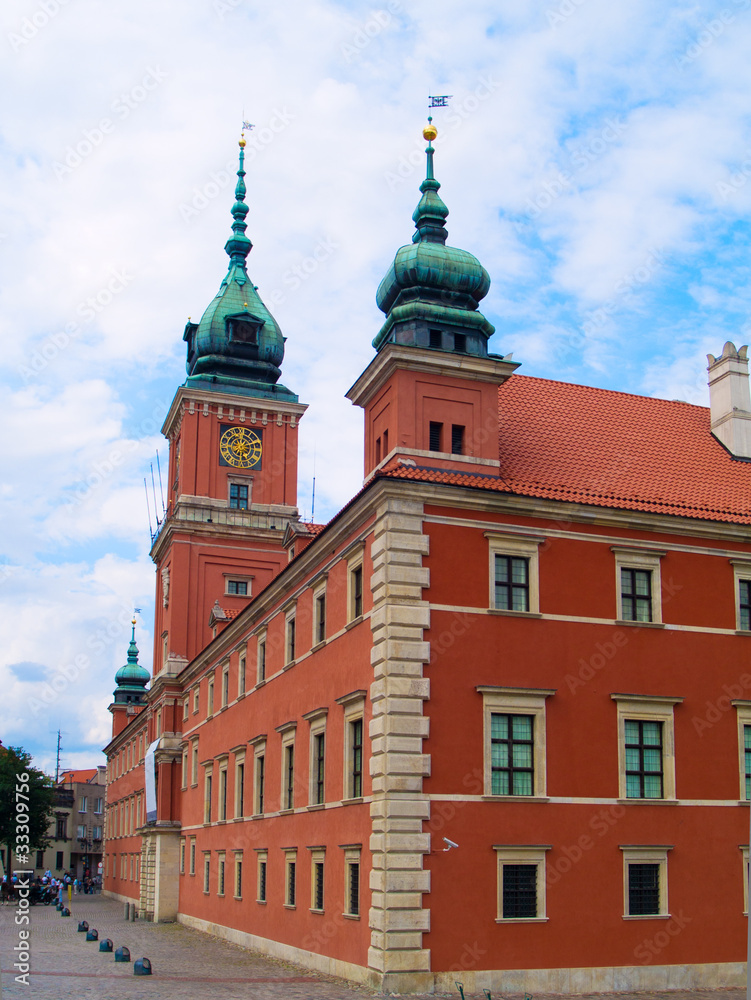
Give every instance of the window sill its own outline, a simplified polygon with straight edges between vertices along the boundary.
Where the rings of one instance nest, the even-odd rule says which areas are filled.
[[[289,904],[285,903],[284,905],[283,903],[283,907],[288,910],[295,910],[297,909],[296,904]]]
[[[247,692],[243,691],[238,693],[236,700],[239,701],[246,697],[246,693]]]
[[[224,705],[222,706],[221,706],[218,714],[220,714],[228,709],[229,706],[228,705]]]
[[[256,682],[255,689],[257,689],[265,685],[266,684],[266,680],[265,679],[261,679]]]
[[[315,804],[310,804],[305,808],[309,811],[319,811],[325,809],[325,803],[317,803]]]
[[[256,899],[256,903],[260,905],[266,905],[267,901],[265,900],[260,899]]]
[[[741,636],[751,636],[751,630],[736,629],[734,634]]]
[[[324,909],[312,908],[310,908],[310,912],[313,914],[322,915],[326,914],[325,913]]]
[[[359,914],[342,913],[342,918],[349,920],[358,921],[361,919]]]
[[[294,809],[292,807],[288,807],[283,809],[278,810],[277,815],[281,816],[284,815],[288,815],[294,813]]]
[[[522,802],[531,803],[537,802],[544,803],[550,802],[550,798],[546,796],[533,796],[515,795],[490,794],[481,796],[482,801]]]
[[[254,813],[250,818],[254,820],[258,820],[259,819],[264,818],[265,814],[263,813]]]
[[[234,822],[241,822],[246,818],[243,816],[234,816],[231,821]]]
[[[319,641],[311,647],[310,653],[312,653],[317,651],[326,645],[327,640],[324,639]],[[324,912],[322,911],[310,911],[313,912]]]
[[[233,895],[233,899],[239,901],[241,901],[243,896]]]
[[[634,620],[616,619],[615,624],[619,626],[635,627],[640,628],[647,627],[645,628],[661,629],[665,629],[665,624],[661,622],[649,621],[651,622],[643,622]]]
[[[527,924],[548,922],[549,918],[545,917],[536,917],[532,918],[496,918],[495,922],[498,924]]]
[[[363,802],[363,797],[359,796],[357,797],[347,798],[343,799],[341,804],[344,806],[348,805],[359,804]]]
[[[662,913],[658,914],[644,914],[636,915],[624,914],[622,918],[624,920],[630,921],[647,920],[666,920],[671,918],[671,914],[665,914]]]
[[[362,614],[348,622],[345,626],[345,631],[349,630],[360,624],[363,620],[364,616]]]
[[[283,666],[282,670],[283,672],[288,670],[292,668],[296,663],[296,659],[292,659],[287,663]]]
[[[213,711],[209,713],[207,713],[205,722],[206,721],[208,721],[212,719],[214,715]]]
[[[620,798],[617,800],[618,804],[627,805],[635,804],[640,805],[654,805],[663,806],[678,805],[678,798]]]
[[[192,788],[197,788],[198,786],[198,782],[192,782],[190,786]]]
[[[489,614],[494,615],[538,619],[543,617],[542,613],[537,612],[521,611],[517,611],[509,609],[489,608]]]
[[[215,823],[215,825],[225,825],[227,821],[226,819],[218,819]]]

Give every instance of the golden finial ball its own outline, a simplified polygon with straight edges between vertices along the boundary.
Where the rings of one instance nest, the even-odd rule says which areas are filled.
[[[246,141],[244,137],[245,136],[241,136],[239,143],[240,148],[244,148],[246,145]]]
[[[431,123],[424,128],[422,133],[424,138],[429,141],[434,140],[437,136],[437,130],[435,126]]]
[[[135,616],[134,616],[131,621],[132,625],[134,625],[135,626],[137,622]]]

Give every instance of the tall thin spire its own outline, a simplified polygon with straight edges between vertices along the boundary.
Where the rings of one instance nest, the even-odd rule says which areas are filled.
[[[449,213],[447,207],[437,193],[441,185],[434,177],[434,149],[431,141],[437,137],[437,129],[432,123],[432,117],[428,117],[428,124],[423,131],[423,137],[429,141],[426,150],[426,177],[420,186],[422,197],[412,217],[417,229],[412,238],[413,243],[430,242],[445,244],[448,234],[444,224]]]
[[[226,243],[225,250],[230,257],[231,265],[237,265],[244,269],[246,259],[252,247],[251,241],[245,234],[247,227],[245,220],[249,210],[245,200],[246,192],[244,162],[244,148],[246,144],[244,137],[239,140],[239,167],[237,173],[238,179],[235,190],[235,201],[232,208],[233,222],[232,227],[233,235]]]

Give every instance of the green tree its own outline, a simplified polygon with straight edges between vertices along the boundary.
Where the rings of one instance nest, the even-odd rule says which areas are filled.
[[[53,807],[54,781],[31,763],[32,755],[19,747],[0,747],[0,843],[6,846],[7,869],[10,874],[13,854],[16,854],[16,865],[21,868],[34,867],[29,852],[45,849],[49,842],[48,829]]]

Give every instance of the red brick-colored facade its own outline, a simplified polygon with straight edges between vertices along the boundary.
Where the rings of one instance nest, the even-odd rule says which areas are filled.
[[[347,395],[365,411],[364,487],[325,527],[303,525],[295,509],[298,403],[182,387],[163,426],[170,443],[170,507],[151,552],[157,567],[154,673],[145,706],[113,703],[113,738],[109,746],[106,890],[136,904],[145,919],[178,920],[291,960],[400,992],[448,988],[460,977],[468,988],[568,991],[736,985],[745,981],[745,896],[751,732],[751,464],[715,437],[717,421],[751,420],[751,409],[720,415],[698,407],[526,377],[506,360],[388,342]],[[228,426],[263,430],[261,464],[241,475],[223,464],[219,441]],[[718,365],[733,366],[739,392],[748,395],[745,353],[728,344]],[[143,773],[149,747],[156,776],[156,815],[148,816]],[[248,507],[232,506],[232,483],[248,486]]]

